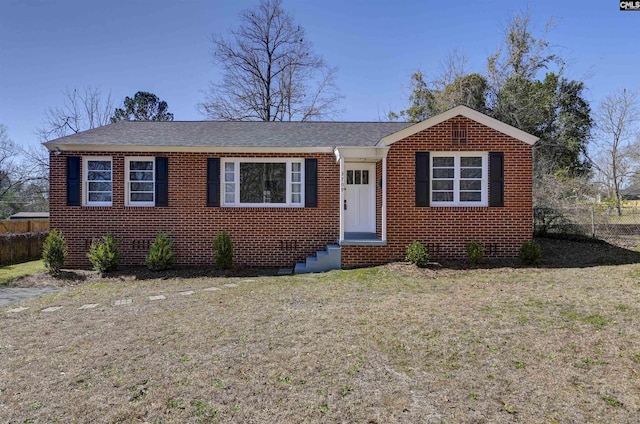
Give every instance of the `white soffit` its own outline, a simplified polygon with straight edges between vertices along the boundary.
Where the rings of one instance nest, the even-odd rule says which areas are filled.
[[[334,154],[338,162],[342,157],[346,160],[352,159],[353,160],[369,160],[378,161],[385,157],[389,149],[387,146],[373,147],[360,147],[338,146],[334,150]]]

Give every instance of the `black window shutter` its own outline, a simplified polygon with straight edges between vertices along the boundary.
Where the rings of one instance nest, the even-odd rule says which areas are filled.
[[[80,157],[76,156],[68,156],[67,159],[67,206],[80,206]]]
[[[208,158],[207,165],[207,207],[220,207],[220,158]]]
[[[494,207],[504,207],[504,152],[489,152],[489,206]]]
[[[428,207],[430,204],[430,175],[429,168],[430,156],[429,152],[416,152],[415,157],[415,205],[418,207]]]
[[[318,163],[317,159],[313,158],[306,158],[305,161],[305,207],[318,207]]]
[[[155,177],[156,181],[155,186],[155,207],[168,207],[168,157],[156,157],[155,160],[156,168]]]

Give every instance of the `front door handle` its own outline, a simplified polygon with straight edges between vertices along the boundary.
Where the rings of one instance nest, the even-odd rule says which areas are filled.
[[[348,200],[344,199],[344,210],[347,210],[347,201]]]

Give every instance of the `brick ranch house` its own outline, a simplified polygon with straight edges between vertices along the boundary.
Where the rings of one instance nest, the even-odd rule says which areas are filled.
[[[153,122],[123,121],[47,142],[50,153],[50,223],[65,236],[69,251],[67,267],[89,267],[87,253],[91,240],[112,232],[121,242],[123,265],[142,265],[151,242],[160,230],[172,236],[179,265],[208,265],[212,263],[212,240],[219,231],[229,232],[234,246],[234,264],[241,266],[297,266],[297,272],[369,265],[404,259],[407,245],[416,239],[426,243],[433,258],[465,258],[465,244],[473,239],[484,243],[486,254],[492,257],[515,257],[521,244],[532,237],[532,147],[538,138],[462,105],[417,124],[386,122]]]

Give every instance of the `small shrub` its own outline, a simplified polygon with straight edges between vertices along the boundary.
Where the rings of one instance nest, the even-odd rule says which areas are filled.
[[[531,265],[539,263],[541,258],[541,248],[539,244],[533,240],[529,240],[524,242],[521,247],[519,251],[519,258],[524,264]]]
[[[422,243],[418,241],[413,241],[407,248],[407,253],[406,260],[412,263],[421,268],[426,267],[429,261],[429,255],[427,247]]]
[[[56,229],[52,229],[43,244],[43,249],[42,258],[45,266],[49,271],[51,273],[55,274],[59,272],[63,266],[68,252],[66,242],[61,232]]]
[[[93,269],[102,273],[103,274],[117,269],[121,256],[121,252],[119,248],[119,243],[111,233],[107,233],[101,240],[94,240],[91,244],[88,255],[87,255],[93,266]]]
[[[226,269],[230,269],[232,265],[233,255],[233,251],[232,242],[230,237],[228,233],[224,232],[219,232],[216,236],[213,242],[214,256],[214,262],[217,268],[222,270]]]
[[[466,243],[466,251],[468,258],[471,263],[475,265],[479,264],[482,259],[484,255],[484,248],[481,242],[476,240]]]
[[[556,207],[540,206],[534,207],[534,235],[545,237],[552,235],[566,236],[570,237],[575,235],[579,236],[584,235],[584,228],[571,221],[568,217],[565,216],[562,210]]]
[[[150,247],[149,253],[145,260],[145,262],[149,269],[153,271],[161,271],[169,269],[173,266],[175,259],[173,249],[173,242],[166,233],[160,232]]]

